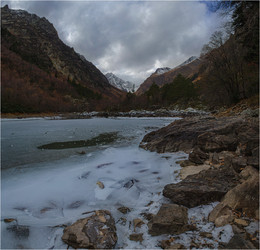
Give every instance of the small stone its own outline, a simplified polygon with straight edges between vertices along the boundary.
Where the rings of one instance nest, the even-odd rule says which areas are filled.
[[[140,227],[139,228],[144,224],[146,224],[140,219],[138,218],[133,220],[134,230],[135,232],[136,227]]]
[[[205,232],[201,232],[199,233],[201,237],[203,237],[211,239],[213,238],[212,233]]]
[[[81,155],[85,155],[87,153],[84,151],[79,151],[81,152],[76,152]]]
[[[104,189],[105,186],[104,185],[101,181],[98,181],[96,184],[102,189]]]
[[[142,242],[143,240],[143,234],[141,233],[139,234],[131,234],[129,237],[129,239],[132,241],[134,241],[139,242],[137,241]]]
[[[179,243],[177,243],[172,245],[171,244],[170,249],[185,249],[185,246]]]
[[[146,205],[144,206],[147,207],[153,204],[154,202],[155,201],[151,201]]]
[[[150,213],[141,213],[141,214],[145,219],[149,221],[153,218],[154,214]]]
[[[167,249],[185,249],[185,247],[181,244],[180,243],[170,244],[176,239],[172,238],[168,240],[162,240],[160,246],[162,247],[160,248]]]
[[[127,207],[122,206],[124,207],[119,207],[117,210],[122,213],[125,214],[126,214],[132,210]]]
[[[123,217],[122,217],[116,222],[124,226],[126,225],[127,219]]]
[[[216,217],[215,223],[216,227],[220,227],[230,223],[232,221],[232,217],[229,215],[223,215],[221,216],[217,218]]]
[[[241,219],[239,219],[235,218],[234,223],[236,223],[237,224],[245,227],[249,225],[249,222],[245,220]]]
[[[41,215],[42,214],[47,212],[53,209],[54,208],[48,207],[46,207],[40,210]]]
[[[17,220],[13,218],[7,218],[5,219],[4,220],[5,223],[9,223]]]

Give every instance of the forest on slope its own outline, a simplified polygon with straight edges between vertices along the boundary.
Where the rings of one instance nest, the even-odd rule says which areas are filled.
[[[74,49],[66,45],[59,39],[58,34],[53,26],[48,20],[29,13],[23,10],[11,10],[7,5],[1,8],[1,85],[2,97],[1,101],[3,113],[10,112],[67,112],[87,110],[103,110],[106,106],[118,103],[124,97],[124,93],[120,90],[110,85],[106,78],[92,63],[88,61],[81,55],[75,52]]]
[[[212,108],[229,106],[259,94],[259,2],[239,1],[222,1],[218,7],[232,15],[231,22],[227,24],[228,28],[217,31],[213,33],[209,42],[202,48],[199,65],[189,72],[189,77],[175,73],[169,81],[169,72],[165,73],[167,81],[161,82],[159,87],[155,81],[144,94],[125,93],[110,85],[104,75],[92,64],[60,41],[54,28],[46,19],[21,11],[27,21],[31,19],[36,20],[33,25],[25,25],[23,20],[16,22],[16,26],[9,28],[13,24],[12,19],[17,13],[6,6],[0,9],[2,13],[1,40],[1,105],[2,113],[66,112],[98,111],[128,111],[134,109],[152,109],[164,107],[205,107]],[[20,32],[22,27],[27,32],[25,36]],[[41,39],[44,31],[48,35]],[[39,45],[34,47],[39,41]]]
[[[229,2],[221,2],[219,7],[228,13],[232,8],[233,12],[231,22],[232,23],[228,23],[226,29],[217,31],[213,33],[209,42],[203,46],[200,58],[201,62],[198,72],[193,71],[192,77],[188,78],[180,74],[173,79],[170,83],[166,82],[159,87],[155,82],[150,87],[144,94],[137,96],[133,94],[128,94],[125,106],[129,106],[133,109],[154,107],[181,106],[197,106],[204,105],[210,108],[216,107],[229,106],[237,103],[242,100],[258,95],[259,91],[259,2],[240,1],[240,2],[231,1]]]

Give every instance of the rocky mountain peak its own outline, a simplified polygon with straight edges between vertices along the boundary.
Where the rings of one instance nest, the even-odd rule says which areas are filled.
[[[181,64],[178,66],[177,67],[183,66],[188,64],[192,62],[197,59],[199,58],[195,56],[192,56],[189,58]]]
[[[31,38],[31,35],[36,36],[38,35],[43,36],[52,36],[58,39],[58,35],[52,23],[51,23],[44,17],[41,18],[34,14],[31,14],[24,10],[17,10],[9,9],[8,5],[6,5],[2,8],[1,9],[1,13],[2,19],[1,21],[2,27],[7,28],[11,34],[20,36],[25,38],[30,36]]]
[[[134,92],[135,86],[136,85],[128,81],[125,81],[118,77],[112,73],[108,73],[105,75],[111,85],[117,88],[126,92]]]
[[[171,70],[172,69],[168,67],[165,67],[161,68],[157,68],[154,74],[158,75],[163,74]]]

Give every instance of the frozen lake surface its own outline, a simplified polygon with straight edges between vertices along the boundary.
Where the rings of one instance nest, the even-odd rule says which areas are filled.
[[[129,235],[134,232],[132,220],[138,218],[148,222],[141,216],[145,213],[156,213],[162,203],[168,202],[162,195],[163,187],[167,184],[179,181],[177,174],[180,166],[174,162],[188,157],[185,153],[158,154],[154,152],[149,152],[139,148],[139,144],[145,134],[151,131],[167,125],[177,118],[95,118],[91,119],[65,120],[30,119],[17,120],[7,119],[1,122],[1,139],[2,143],[1,152],[1,164],[2,168],[1,177],[1,204],[2,213],[1,220],[2,248],[39,248],[66,248],[61,239],[63,232],[64,226],[70,224],[81,218],[87,217],[83,213],[97,209],[107,209],[111,212],[116,222],[118,238],[117,248],[160,248],[157,241],[165,238],[164,236],[152,237],[147,234],[147,224],[135,230],[144,234],[142,243],[129,241]],[[212,244],[217,247],[215,240],[222,236],[222,242],[227,242],[233,233],[230,225],[215,230],[212,224],[204,222],[209,211],[217,204],[209,205],[189,210],[189,216],[196,220],[202,231],[210,231],[215,232]],[[188,233],[180,236],[182,244],[187,245],[191,239]],[[116,210],[123,206],[130,208],[131,212],[125,215]],[[9,223],[2,222],[8,218],[16,219]],[[104,189],[100,188],[100,183],[104,184]],[[49,145],[54,148],[48,149]]]

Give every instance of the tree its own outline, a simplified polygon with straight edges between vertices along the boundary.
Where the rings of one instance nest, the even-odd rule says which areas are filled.
[[[158,104],[160,99],[160,89],[158,85],[153,82],[153,83],[149,89],[146,93],[147,99],[148,97],[148,102],[151,104]]]
[[[230,1],[231,4],[229,5],[233,7],[232,23],[235,33],[230,33],[227,36],[225,33],[218,31],[213,34],[208,44],[204,45],[202,52],[203,57],[207,66],[204,74],[203,79],[200,83],[202,94],[207,99],[214,102],[220,101],[223,104],[231,104],[248,97],[258,92],[258,74],[259,35],[258,13],[259,3],[249,2],[238,2]]]
[[[169,105],[174,103],[178,101],[181,101],[186,102],[197,97],[196,91],[192,82],[189,78],[186,78],[180,74],[173,80],[174,81],[170,84],[165,84],[161,89],[161,93],[162,99],[166,105]]]

